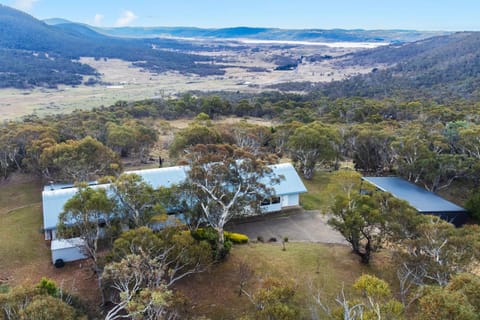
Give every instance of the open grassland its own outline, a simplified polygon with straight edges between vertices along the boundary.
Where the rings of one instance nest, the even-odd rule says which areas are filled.
[[[43,264],[49,255],[48,249],[43,241],[41,232],[42,218],[41,209],[39,204],[35,204],[24,208],[12,211],[9,213],[0,215],[0,262],[1,270],[9,274],[14,274],[17,269],[27,266]],[[21,277],[25,279],[28,274]]]
[[[26,207],[34,205],[39,205],[41,201],[41,183],[38,181],[26,175],[19,174],[15,174],[4,180],[0,180],[0,216],[20,207]]]
[[[163,97],[171,97],[185,91],[196,90],[207,92],[224,90],[257,93],[263,91],[270,85],[297,81],[326,82],[343,79],[353,75],[370,72],[373,67],[338,67],[330,60],[310,62],[304,59],[295,70],[278,71],[274,62],[275,57],[285,57],[298,60],[301,56],[320,55],[338,56],[360,49],[358,48],[332,48],[317,46],[284,47],[280,46],[255,46],[239,50],[228,50],[216,52],[202,52],[198,53],[212,57],[213,63],[224,65],[225,74],[220,76],[201,76],[193,74],[186,75],[175,72],[153,73],[134,66],[130,62],[114,59],[105,59],[82,58],[80,62],[88,64],[98,71],[101,83],[93,86],[82,85],[73,87],[60,86],[56,89],[37,88],[25,90],[9,89],[0,89],[0,120],[14,119],[30,114],[44,115],[69,112],[76,109],[90,109],[102,106],[109,106],[120,100],[131,101]]]

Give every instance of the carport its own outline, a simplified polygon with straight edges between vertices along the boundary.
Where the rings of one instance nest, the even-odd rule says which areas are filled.
[[[399,177],[362,177],[363,180],[373,185],[378,189],[385,192],[388,192],[395,197],[406,201],[421,214],[427,214],[437,216],[459,227],[466,223],[468,216],[467,211],[463,208],[437,195]]]

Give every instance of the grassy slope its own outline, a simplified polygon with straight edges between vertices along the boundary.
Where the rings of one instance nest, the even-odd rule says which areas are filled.
[[[177,287],[189,300],[194,302],[192,311],[200,315],[206,315],[212,319],[237,319],[244,314],[253,310],[252,303],[243,295],[238,297],[239,279],[239,263],[244,261],[256,271],[248,284],[247,291],[254,292],[261,281],[268,277],[273,277],[293,282],[296,287],[297,302],[306,313],[312,302],[311,297],[320,289],[322,300],[330,305],[335,306],[334,300],[344,285],[347,290],[357,277],[365,273],[375,274],[383,278],[392,278],[390,272],[381,266],[385,263],[380,258],[372,266],[368,267],[361,265],[358,259],[347,246],[306,243],[287,243],[287,251],[282,251],[280,244],[260,243],[248,244],[250,245],[235,246],[228,260],[224,263],[215,266],[208,272],[196,275],[183,281]]]
[[[17,208],[41,203],[41,183],[25,175],[18,174],[14,174],[7,180],[0,180],[0,215],[4,214]]]

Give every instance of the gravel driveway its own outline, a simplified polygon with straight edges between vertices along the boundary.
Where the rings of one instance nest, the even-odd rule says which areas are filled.
[[[283,211],[279,213],[249,218],[248,220],[238,221],[228,224],[225,229],[229,231],[242,233],[248,235],[250,239],[257,239],[258,236],[262,236],[265,241],[273,237],[277,238],[278,242],[282,237],[288,237],[289,241],[303,241],[327,243],[347,244],[342,235],[327,225],[328,216],[322,214],[318,211],[305,211],[301,209],[292,209],[294,210]]]

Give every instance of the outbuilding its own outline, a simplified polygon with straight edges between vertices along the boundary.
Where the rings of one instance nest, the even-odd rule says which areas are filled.
[[[385,192],[388,192],[395,197],[406,201],[421,214],[427,214],[437,216],[459,227],[466,223],[468,216],[467,211],[463,208],[443,198],[438,195],[405,180],[399,177],[362,177],[363,180],[373,185],[378,189]]]
[[[58,265],[57,264],[61,265],[65,262],[68,262],[80,260],[88,258],[84,251],[85,244],[83,239],[79,238],[71,238],[69,239],[56,239],[51,241],[52,264]]]

